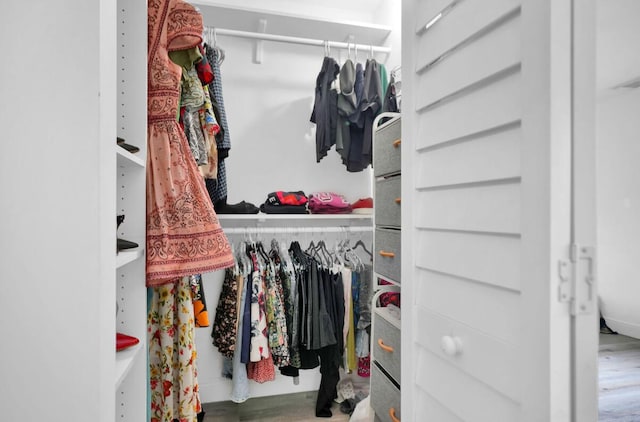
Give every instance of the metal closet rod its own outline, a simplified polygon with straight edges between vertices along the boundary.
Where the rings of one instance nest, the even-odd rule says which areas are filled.
[[[338,227],[334,226],[332,227],[253,227],[245,227],[223,228],[224,234],[274,234],[285,233],[289,234],[308,233],[344,233],[367,232],[372,232],[374,227],[362,226],[344,226]]]
[[[271,34],[236,30],[213,27],[206,28],[213,30],[214,34],[261,40],[288,43],[308,45],[323,47],[346,49],[352,48],[366,52],[390,53],[392,48],[388,47],[332,41],[312,39],[308,38],[296,37]]]

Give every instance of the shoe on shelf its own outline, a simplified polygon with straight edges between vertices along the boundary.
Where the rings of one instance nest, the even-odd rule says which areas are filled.
[[[119,238],[117,238],[117,252],[124,250],[136,248],[139,246],[137,243],[123,239]],[[117,229],[121,225],[124,220],[125,216],[126,215],[117,215]]]
[[[116,332],[116,351],[121,351],[128,348],[133,346],[139,343],[139,339],[138,338],[121,333]]]
[[[373,214],[373,200],[370,196],[366,198],[359,199],[352,204],[352,213],[357,214]]]
[[[127,144],[123,138],[117,137],[117,145],[128,151],[132,153],[138,153],[140,149],[137,147],[133,145]]]

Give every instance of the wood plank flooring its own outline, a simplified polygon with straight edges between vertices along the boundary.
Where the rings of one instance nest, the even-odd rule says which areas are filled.
[[[621,335],[610,335],[600,334],[599,364],[599,422],[640,422],[640,340]]]
[[[341,412],[337,403],[332,406],[333,417],[319,419],[315,415],[316,392],[307,392],[275,396],[252,398],[241,404],[237,404],[229,401],[204,404],[205,417],[204,422],[300,422],[308,422],[321,420],[340,421],[349,421],[349,415]]]

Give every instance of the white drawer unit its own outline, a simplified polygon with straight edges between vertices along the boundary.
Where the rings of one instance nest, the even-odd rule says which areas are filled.
[[[399,312],[393,312],[390,307],[385,307],[378,301],[384,293],[400,293],[401,277],[401,137],[401,119],[399,113],[381,113],[374,122],[373,164],[375,181],[374,202],[374,260],[375,286],[378,291],[373,297],[373,314],[371,380],[371,407],[375,413],[375,421],[399,422],[400,418],[401,404],[401,328]],[[382,286],[381,280],[392,283],[390,286]]]

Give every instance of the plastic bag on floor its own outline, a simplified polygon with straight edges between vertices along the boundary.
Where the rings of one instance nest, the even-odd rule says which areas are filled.
[[[351,422],[374,422],[374,413],[370,406],[370,396],[368,396],[359,402],[356,407],[349,420]]]

